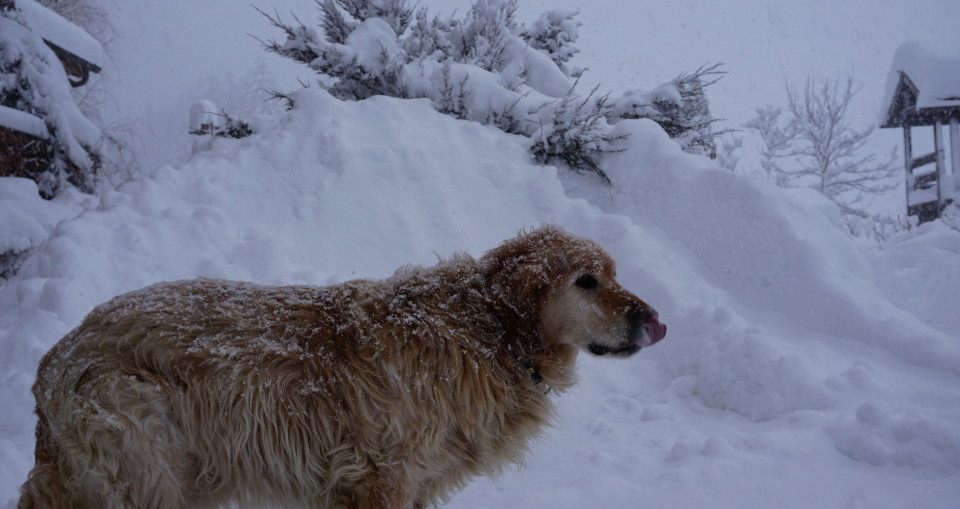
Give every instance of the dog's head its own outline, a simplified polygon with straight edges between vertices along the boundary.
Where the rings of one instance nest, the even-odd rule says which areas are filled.
[[[481,260],[496,304],[507,318],[507,326],[522,329],[533,324],[547,344],[570,345],[595,355],[628,356],[663,339],[666,333],[666,326],[659,322],[657,312],[641,299],[626,290],[616,281],[615,263],[597,243],[574,236],[555,226],[545,226],[510,239],[485,255]]]

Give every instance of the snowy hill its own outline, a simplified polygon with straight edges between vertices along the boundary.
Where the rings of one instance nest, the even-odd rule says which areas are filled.
[[[589,179],[530,164],[522,138],[437,114],[426,102],[378,98],[345,104],[320,91],[302,91],[296,95],[297,108],[280,120],[278,128],[243,140],[221,140],[180,167],[166,166],[97,200],[70,201],[80,215],[59,225],[54,234],[0,290],[0,400],[7,410],[0,416],[0,506],[14,504],[17,487],[32,464],[32,401],[29,392],[38,358],[95,305],[115,295],[158,281],[199,276],[239,279],[271,284],[298,283],[325,284],[357,277],[385,277],[404,263],[433,264],[436,257],[464,251],[477,255],[525,227],[549,221],[602,242],[619,262],[619,280],[658,308],[671,333],[666,341],[626,362],[580,356],[581,386],[559,398],[559,422],[535,448],[528,467],[493,480],[479,479],[451,501],[449,507],[839,507],[952,507],[960,494],[960,342],[893,305],[876,286],[870,261],[817,210],[823,204],[713,167],[708,160],[684,153],[649,120],[618,123],[631,150],[610,155],[604,163],[618,187],[612,192]]]

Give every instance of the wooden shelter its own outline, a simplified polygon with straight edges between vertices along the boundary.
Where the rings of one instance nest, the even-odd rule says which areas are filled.
[[[888,80],[881,128],[903,128],[907,214],[918,216],[919,223],[936,219],[945,207],[952,202],[956,191],[956,176],[960,174],[960,58],[945,58],[937,56],[917,43],[906,43],[897,50]],[[932,127],[934,152],[915,157],[913,151],[913,127]],[[950,164],[945,159],[944,126],[949,126],[949,142]]]

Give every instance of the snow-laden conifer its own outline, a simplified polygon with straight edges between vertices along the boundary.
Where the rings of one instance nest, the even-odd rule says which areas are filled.
[[[96,147],[101,137],[100,131],[80,110],[71,92],[70,83],[62,65],[50,47],[26,25],[14,3],[5,3],[6,7],[0,10],[0,116],[0,125],[17,129],[24,124],[13,120],[33,118],[43,122],[25,133],[38,140],[20,147],[18,157],[12,167],[12,175],[29,178],[37,182],[41,194],[48,198],[53,197],[61,187],[68,183],[86,192],[92,192],[94,173],[99,164]]]

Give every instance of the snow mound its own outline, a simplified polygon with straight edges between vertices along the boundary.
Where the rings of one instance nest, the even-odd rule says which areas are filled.
[[[0,183],[0,217],[5,218],[0,224],[0,254],[8,252],[23,252],[39,245],[48,237],[55,226],[62,221],[77,216],[80,211],[78,206],[62,202],[65,200],[48,201],[41,198],[36,185],[32,180],[21,178],[1,178]]]
[[[294,94],[295,109],[282,118],[279,128],[241,139],[218,139],[180,168],[167,166],[100,198],[99,204],[62,223],[0,290],[0,401],[10,410],[0,415],[0,505],[13,498],[31,463],[33,421],[29,388],[41,355],[96,305],[116,295],[160,281],[206,276],[273,284],[326,284],[361,277],[386,277],[405,264],[432,265],[440,257],[463,251],[477,256],[526,227],[552,222],[602,243],[618,262],[619,281],[658,309],[671,334],[662,343],[626,362],[581,356],[582,384],[561,398],[558,425],[533,452],[528,468],[495,480],[477,480],[449,506],[622,507],[647,499],[667,507],[692,507],[705,500],[723,500],[716,507],[837,507],[844,500],[861,500],[860,507],[894,507],[923,499],[928,507],[945,507],[958,496],[960,438],[947,423],[958,421],[960,357],[955,339],[891,304],[874,284],[871,263],[818,211],[792,194],[713,167],[707,159],[683,153],[651,120],[623,121],[616,125],[630,151],[611,154],[602,163],[616,186],[611,190],[591,178],[531,164],[524,138],[435,113],[427,100],[370,99],[346,104],[321,91],[305,90]]]
[[[902,234],[870,252],[870,257],[878,285],[892,302],[903,309],[908,310],[927,323],[949,334],[954,338],[960,338],[960,313],[956,312],[957,290],[960,286],[960,232],[955,225],[951,227],[942,220],[922,225],[914,231]]]
[[[827,428],[841,452],[853,459],[878,466],[888,464],[911,467],[915,469],[929,469],[940,474],[953,474],[960,470],[960,432],[954,423],[924,417],[917,414],[900,415],[883,405],[873,402],[868,402],[858,406],[852,416],[844,416]]]

